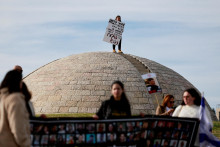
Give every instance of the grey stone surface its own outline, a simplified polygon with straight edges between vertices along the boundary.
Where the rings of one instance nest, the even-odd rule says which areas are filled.
[[[94,113],[99,109],[101,102],[109,98],[111,94],[110,89],[111,83],[116,80],[120,80],[124,83],[126,94],[131,104],[132,114],[139,114],[140,112],[144,112],[148,114],[155,114],[155,110],[157,106],[157,102],[155,99],[155,95],[151,95],[147,93],[144,81],[141,77],[142,74],[146,72],[153,72],[157,74],[157,79],[162,89],[162,94],[156,94],[159,102],[161,102],[164,94],[173,94],[178,102],[177,104],[181,101],[184,88],[195,87],[183,77],[174,71],[162,65],[151,60],[131,55],[106,52],[91,52],[89,53],[85,53],[73,55],[53,61],[43,66],[29,74],[24,79],[33,96],[32,101],[34,105],[36,113]]]

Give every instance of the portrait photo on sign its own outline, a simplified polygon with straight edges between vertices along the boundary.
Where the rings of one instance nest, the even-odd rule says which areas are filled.
[[[146,87],[146,88],[149,93],[150,94],[160,92],[161,94],[162,90],[160,87],[158,82],[156,78],[156,74],[154,73],[148,73],[143,75],[142,76],[142,77],[144,80]]]

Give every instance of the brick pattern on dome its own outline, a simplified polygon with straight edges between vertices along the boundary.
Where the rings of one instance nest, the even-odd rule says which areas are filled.
[[[148,114],[155,114],[155,110],[157,106],[157,98],[161,104],[163,95],[168,94],[174,95],[176,100],[176,105],[180,104],[182,97],[182,93],[186,88],[195,87],[183,77],[171,69],[151,60],[128,54],[119,54],[107,52],[92,52],[90,53],[84,53],[70,56],[56,60],[45,65],[34,71],[24,78],[24,80],[32,93],[33,98],[32,99],[36,113],[96,113],[101,105],[101,102],[109,98],[111,94],[111,83],[116,80],[124,82],[126,94],[131,104],[132,114],[138,114],[141,112]],[[162,89],[162,93],[152,94],[153,95],[148,94],[144,81],[140,76],[145,72],[157,73],[157,79]],[[208,105],[210,110],[210,106]]]
[[[103,101],[110,98],[110,86],[113,81],[117,80],[121,80],[125,85],[126,94],[131,104],[132,114],[139,114],[140,111],[150,114],[155,114],[155,109],[146,93],[146,88],[144,82],[136,68],[127,60],[120,56],[122,55],[106,52],[95,52],[91,53],[86,53],[68,56],[52,62],[38,69],[24,78],[24,79],[33,95],[32,101],[34,105],[36,113],[96,113],[102,102]]]

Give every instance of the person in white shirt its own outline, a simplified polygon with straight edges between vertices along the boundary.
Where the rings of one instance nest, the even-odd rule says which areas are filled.
[[[201,96],[197,91],[197,90],[193,88],[189,88],[184,91],[183,96],[182,104],[177,107],[173,113],[173,115],[171,116],[180,117],[196,118],[200,119],[200,112]],[[199,146],[199,133],[197,133],[197,137],[195,142],[195,146]],[[213,125],[210,115],[209,111],[206,111],[209,120]]]

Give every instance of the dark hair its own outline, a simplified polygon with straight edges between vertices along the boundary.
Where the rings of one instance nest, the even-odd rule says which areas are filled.
[[[120,17],[121,18],[120,14],[119,16],[118,14],[115,19],[117,19],[117,17]]]
[[[121,100],[128,103],[129,105],[129,102],[126,95],[124,91],[124,84],[120,81],[114,81],[111,86],[111,88],[112,88],[114,84],[118,84],[122,89],[123,91],[121,96]],[[113,98],[113,96],[110,97]]]
[[[27,86],[23,81],[22,83],[22,93],[24,94],[26,102],[27,101],[28,102],[31,98],[32,95],[31,94],[27,87]]]
[[[147,81],[149,82],[155,79],[152,78],[148,78]]]
[[[195,98],[194,103],[195,105],[200,106],[201,104],[201,96],[198,91],[194,88],[188,88],[190,89],[186,89],[183,93],[188,92],[191,96]],[[185,105],[184,101],[182,99],[182,101],[181,105]]]
[[[4,88],[8,88],[9,93],[18,92],[22,91],[21,90],[20,85],[21,79],[22,81],[22,76],[21,72],[19,72],[16,70],[12,70],[8,72],[5,76],[1,84],[0,89]]]
[[[162,105],[163,107],[167,106],[167,103],[171,100],[169,99],[174,98],[174,96],[169,94],[165,96],[163,100]]]

